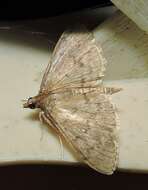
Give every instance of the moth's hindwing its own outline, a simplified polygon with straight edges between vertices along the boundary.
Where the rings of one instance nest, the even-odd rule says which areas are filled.
[[[50,101],[45,103],[45,107],[46,111],[53,115],[51,116],[56,119],[57,127],[61,134],[65,137],[66,141],[70,143],[74,148],[77,152],[78,156],[85,162],[93,168],[98,171],[105,174],[112,174],[114,170],[115,170],[117,166],[118,156],[118,136],[116,114],[114,108],[107,95],[102,94],[100,95],[96,92],[85,93],[81,93],[76,95],[64,92],[66,93],[61,96],[54,94],[53,97],[55,103],[51,110],[48,108],[51,108]]]

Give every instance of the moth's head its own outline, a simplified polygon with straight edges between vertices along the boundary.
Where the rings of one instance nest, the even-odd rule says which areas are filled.
[[[34,97],[29,97],[28,99],[23,105],[24,108],[28,108],[33,109],[38,108],[38,106],[37,99]]]

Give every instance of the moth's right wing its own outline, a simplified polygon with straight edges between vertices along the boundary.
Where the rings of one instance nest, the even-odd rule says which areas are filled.
[[[110,101],[107,95],[98,93],[94,91],[88,92],[89,93],[80,91],[80,93],[76,92],[70,92],[66,92],[61,94],[54,94],[48,97],[52,99],[47,99],[44,105],[44,110],[47,117],[48,115],[53,116],[48,120],[52,120],[53,124],[55,124],[56,128],[69,144],[71,144],[74,149],[77,153],[81,160],[88,164],[89,166],[102,173],[107,174],[112,174],[115,169],[116,169],[118,161],[118,129],[116,113],[114,107]]]
[[[95,85],[97,80],[100,80],[104,74],[105,66],[105,60],[102,55],[101,47],[96,46],[92,33],[89,32],[83,27],[78,28],[74,28],[70,30],[65,31],[58,42],[51,58],[51,65],[48,66],[44,75],[40,90],[40,92],[47,91],[45,92],[51,91],[55,91],[53,90],[57,89],[76,87],[84,87],[89,86],[91,87]]]

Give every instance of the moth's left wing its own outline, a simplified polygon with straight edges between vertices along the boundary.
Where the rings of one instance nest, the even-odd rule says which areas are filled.
[[[76,87],[91,87],[95,85],[97,80],[100,80],[104,73],[105,67],[104,68],[105,60],[102,55],[102,50],[100,46],[96,46],[92,33],[89,32],[83,27],[79,28],[74,28],[70,30],[65,31],[58,42],[51,58],[51,66],[48,67],[46,71],[41,85],[40,92],[47,91],[45,92],[52,91],[58,89]]]
[[[46,115],[50,114],[55,121],[56,127],[59,131],[65,138],[68,143],[72,145],[79,157],[91,167],[100,172],[106,174],[112,174],[117,167],[118,155],[118,130],[116,114],[114,107],[110,101],[107,95],[92,91],[88,93],[83,93],[81,90],[80,93],[76,92],[76,94],[69,92],[65,92],[62,96],[58,94],[54,94],[52,98],[46,100],[45,107],[45,111]]]

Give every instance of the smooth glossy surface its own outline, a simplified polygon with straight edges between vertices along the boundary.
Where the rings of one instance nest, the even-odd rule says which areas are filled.
[[[38,91],[43,74],[49,58],[49,35],[40,36],[27,33],[17,32],[9,30],[10,31],[1,31],[0,40],[0,97],[1,110],[0,111],[0,164],[6,164],[14,162],[53,162],[76,162],[77,160],[67,145],[64,142],[64,160],[61,160],[61,151],[58,137],[56,135],[53,131],[46,126],[40,123],[38,117],[38,113],[23,109],[21,100],[30,95],[34,96]],[[148,103],[147,96],[148,91],[147,70],[147,57],[145,54],[147,41],[147,37],[145,36],[145,43],[138,45],[141,42],[138,39],[137,43],[138,49],[134,47],[136,38],[140,39],[143,34],[139,29],[134,30],[135,24],[130,24],[132,30],[126,31],[122,29],[123,25],[116,23],[110,19],[95,30],[95,36],[97,40],[104,48],[104,52],[109,62],[106,78],[106,84],[122,87],[123,91],[114,95],[112,100],[116,103],[121,122],[120,138],[121,142],[120,146],[119,163],[119,168],[124,169],[146,171],[148,170],[147,160],[148,158],[147,139],[148,135],[147,126]],[[121,15],[114,16],[119,19],[121,23],[129,23],[128,19]],[[127,34],[130,34],[130,33],[134,37],[127,42]],[[55,36],[56,32],[52,32]],[[135,36],[135,32],[138,30]]]

